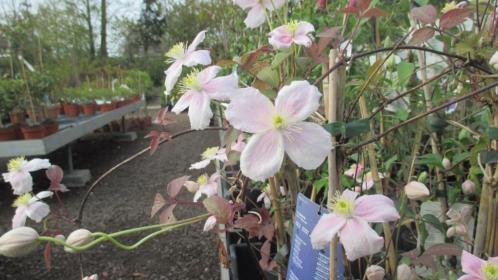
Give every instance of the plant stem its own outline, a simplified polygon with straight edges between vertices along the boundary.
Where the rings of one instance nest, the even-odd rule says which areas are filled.
[[[383,223],[383,229],[385,237],[385,246],[388,250],[387,255],[386,270],[390,272],[392,276],[395,275],[397,266],[396,263],[397,261],[395,249],[393,244],[392,233],[390,224],[386,222],[387,223]],[[374,181],[376,192],[379,194],[383,194],[383,189],[377,165],[375,148],[373,144],[368,144],[366,148],[367,148],[370,170],[372,177]],[[368,109],[365,98],[362,94],[359,99],[360,113],[361,111],[362,118],[368,117]],[[369,134],[370,136],[374,135],[373,127],[371,124]]]
[[[276,227],[276,233],[278,249],[286,243],[285,229],[284,225],[279,196],[278,185],[275,177],[271,177],[269,180],[271,199],[272,204],[274,211],[274,216]],[[283,279],[283,271],[281,266],[279,266],[279,279]]]

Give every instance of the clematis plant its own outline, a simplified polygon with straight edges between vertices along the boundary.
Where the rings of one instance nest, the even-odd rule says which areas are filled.
[[[257,90],[253,88],[233,97],[225,112],[227,119],[233,127],[245,132],[254,134],[249,140],[241,155],[240,163],[243,174],[254,180],[261,181],[273,176],[280,169],[286,153],[292,161],[304,169],[315,169],[323,162],[331,148],[331,135],[318,124],[304,121],[318,109],[321,94],[316,87],[311,85],[306,81],[294,81],[289,85],[282,88],[279,92],[274,106],[271,101]]]
[[[228,160],[225,150],[225,148],[214,147],[210,147],[205,150],[201,155],[202,160],[198,162],[191,164],[191,165],[189,169],[202,169],[209,165],[210,162],[216,160],[223,162]]]
[[[498,257],[492,257],[485,261],[477,257],[466,251],[462,251],[461,260],[462,270],[466,274],[457,279],[460,280],[491,280],[498,279]]]
[[[342,194],[334,199],[333,206],[333,212],[322,216],[310,235],[312,246],[316,249],[324,249],[337,234],[340,242],[344,247],[348,260],[352,261],[364,256],[372,255],[381,251],[384,244],[383,239],[370,227],[369,223],[376,223],[389,222],[398,220],[400,216],[394,205],[393,201],[384,195],[364,195],[358,198],[358,193],[346,189]]]
[[[270,33],[269,43],[276,49],[284,49],[288,48],[293,44],[300,45],[305,47],[309,47],[312,43],[312,39],[310,33],[315,31],[313,25],[307,22],[302,21],[300,22],[294,21],[284,25],[278,27],[271,32]]]
[[[234,3],[243,9],[248,9],[249,11],[244,21],[245,25],[249,28],[256,28],[260,26],[265,23],[267,15],[265,14],[269,11],[273,11],[281,8],[285,4],[286,0],[234,0]]]
[[[52,197],[53,192],[49,191],[42,191],[33,196],[31,193],[26,193],[18,197],[15,201],[13,205],[16,209],[16,211],[12,221],[12,227],[15,228],[19,227],[24,226],[28,217],[38,223],[50,213],[50,208],[46,203],[39,201],[45,198]]]

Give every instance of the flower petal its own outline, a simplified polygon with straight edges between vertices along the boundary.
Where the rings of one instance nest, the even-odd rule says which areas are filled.
[[[210,103],[210,99],[208,95],[202,94],[193,94],[190,100],[190,104],[188,113],[190,121],[191,127],[192,129],[201,130],[209,126],[210,119],[212,118],[213,114],[211,110]]]
[[[28,192],[32,191],[33,181],[33,180],[29,172],[25,171],[14,171],[12,172],[4,173],[2,174],[5,182],[9,182],[10,183],[13,190],[13,194],[16,195],[21,195],[27,192]]]
[[[212,66],[210,66],[204,69],[197,74],[197,78],[200,84],[203,85],[207,84],[210,81],[216,77],[219,72],[222,68],[220,66],[214,65]]]
[[[279,9],[280,8],[284,5],[286,0],[263,0],[262,3],[265,8],[271,11],[275,9]]]
[[[46,198],[54,196],[52,191],[42,191],[38,193],[29,200],[29,204],[30,203]]]
[[[465,251],[462,251],[461,261],[462,271],[467,274],[478,277],[481,275],[481,268],[485,263],[485,261],[479,258],[464,250]]]
[[[202,30],[204,31],[199,32],[194,39],[190,45],[188,46],[187,53],[191,53],[191,52],[195,51],[199,44],[203,42],[205,38],[206,30]]]
[[[247,16],[244,21],[245,25],[249,28],[256,28],[262,25],[266,20],[265,12],[263,7],[260,5],[256,5],[251,8],[248,13]]]
[[[353,261],[361,257],[372,255],[381,251],[384,245],[383,238],[378,235],[369,225],[366,221],[356,217],[348,219],[344,227],[340,231],[340,241],[344,248],[348,260]]]
[[[341,229],[346,223],[346,219],[338,215],[332,214],[324,214],[320,219],[312,231],[310,235],[311,242],[313,248],[318,250],[325,249],[332,239]]]
[[[178,79],[182,72],[182,63],[178,61],[175,61],[165,72],[166,76],[165,81],[165,95],[169,95],[173,89]]]
[[[327,156],[332,146],[330,134],[318,124],[307,122],[298,122],[288,126],[283,130],[285,150],[289,156],[291,160],[299,166],[307,170],[314,169],[321,165]]]
[[[301,45],[305,47],[309,47],[311,46],[313,42],[311,37],[309,36],[311,35],[295,35],[293,38],[293,42],[297,45]]]
[[[26,207],[24,206],[22,207],[18,207],[12,220],[12,228],[15,228],[20,227],[25,225],[26,219],[27,218]]]
[[[378,223],[385,222],[389,222],[398,220],[400,216],[394,205],[393,201],[387,197],[383,195],[365,195],[355,200],[353,215],[361,218],[369,222]]]
[[[215,78],[210,81],[203,87],[203,91],[207,93],[212,99],[223,101],[229,100],[232,95],[238,88],[238,76],[234,73],[229,75]]]
[[[197,65],[207,65],[211,63],[210,51],[206,50],[199,50],[191,53],[186,56],[184,60],[184,65],[188,67],[191,67]]]
[[[315,30],[314,26],[310,23],[305,21],[302,21],[298,23],[297,26],[295,33],[297,35],[306,35],[310,33],[315,31]]]
[[[274,110],[273,105],[267,97],[262,94],[255,88],[246,88],[240,90],[231,100],[225,112],[226,118],[234,128],[251,133],[255,133],[262,132],[271,128],[272,128],[272,117]]]
[[[200,169],[204,168],[209,165],[209,164],[211,161],[210,159],[206,159],[192,164],[191,165],[189,169],[189,170],[196,169]]]
[[[177,114],[179,114],[185,110],[186,108],[190,106],[190,103],[193,95],[196,94],[196,93],[190,90],[189,90],[182,95],[176,103],[174,107],[173,107],[171,111]]]
[[[49,168],[51,165],[48,159],[42,159],[36,158],[29,161],[24,165],[23,170],[30,172],[37,171],[37,170]]]
[[[216,225],[217,224],[217,220],[215,216],[210,216],[206,221],[204,225],[203,231],[209,231],[213,229]]]
[[[275,102],[276,111],[283,116],[286,121],[291,122],[295,122],[302,121],[309,117],[311,114],[317,110],[320,104],[320,99],[321,95],[317,87],[310,85],[308,81],[294,81],[289,85],[282,88],[279,92]]]
[[[234,0],[234,4],[238,5],[240,8],[245,9],[253,7],[257,5],[259,5],[259,0]]]
[[[246,176],[256,181],[262,181],[274,175],[281,167],[284,156],[284,148],[282,135],[276,130],[268,130],[268,131],[256,134],[252,136],[243,152],[242,151],[240,162],[242,173]]]
[[[38,223],[41,222],[42,219],[47,216],[50,212],[49,206],[45,203],[37,201],[27,206],[26,211],[27,216],[31,219]]]
[[[359,194],[359,193],[352,191],[348,189],[345,189],[341,195],[342,200],[343,199],[346,199],[352,202],[355,202],[356,199]]]
[[[269,42],[274,48],[279,49],[285,49],[290,47],[293,42],[293,37],[287,25],[283,25],[276,28],[269,33],[270,39],[269,37]]]

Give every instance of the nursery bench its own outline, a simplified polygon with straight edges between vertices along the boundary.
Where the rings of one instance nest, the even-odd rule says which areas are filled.
[[[74,169],[72,156],[71,145],[73,142],[116,120],[123,120],[124,116],[145,106],[145,101],[141,100],[108,112],[101,112],[91,117],[63,118],[60,119],[60,128],[58,132],[41,139],[4,141],[0,142],[0,158],[4,158],[20,156],[39,156],[46,155],[65,146],[67,147],[68,163],[67,169],[64,176],[64,182],[67,186],[76,187],[83,187],[91,178],[90,170],[84,169]],[[128,134],[129,138],[136,139],[136,135]]]

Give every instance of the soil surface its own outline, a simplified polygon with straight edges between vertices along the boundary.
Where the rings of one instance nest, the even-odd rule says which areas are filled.
[[[45,246],[40,246],[38,250],[27,257],[12,259],[0,257],[0,279],[81,279],[81,269],[85,275],[99,273],[99,279],[219,279],[220,274],[216,246],[217,238],[215,233],[202,233],[203,222],[161,235],[132,251],[125,251],[114,247],[109,243],[105,243],[81,254],[66,254],[59,246],[52,249],[52,268],[49,272],[45,265],[43,254]],[[165,186],[170,180],[183,175],[193,175],[195,179],[199,173],[187,170],[191,163],[198,161],[205,148],[218,145],[219,140],[217,131],[199,131],[180,137],[160,146],[156,153],[152,155],[146,154],[120,168],[103,180],[90,197],[84,213],[83,227],[91,231],[99,231],[112,232],[128,228],[158,223],[158,217],[150,218],[150,213],[155,194],[160,191],[165,196]],[[109,138],[77,141],[73,147],[75,168],[90,169],[94,179],[119,162],[147,146],[149,141],[143,137],[151,128],[138,132],[138,140],[126,143],[119,143]],[[14,198],[9,185],[0,182],[0,235],[8,230],[15,209],[11,207]],[[70,217],[75,217],[88,186],[62,194],[61,197]],[[192,217],[206,212],[201,206],[178,206],[173,213],[177,219]],[[173,133],[189,128],[188,117],[184,114],[174,118],[178,121],[168,126],[168,130]],[[51,219],[49,223],[52,229],[59,228],[66,235],[77,227],[64,220],[57,226],[55,220]],[[48,156],[53,164],[65,166],[66,154],[61,150]],[[47,187],[48,183],[44,178],[44,172],[36,172],[35,177],[35,190],[39,191]],[[65,213],[55,198],[47,199],[53,213]],[[193,195],[183,189],[180,198],[191,200]],[[139,236],[122,238],[123,242],[129,244],[137,240]],[[27,223],[41,231],[41,224]],[[0,171],[5,172],[5,161],[1,161]],[[206,171],[210,173],[215,170],[212,163]]]

